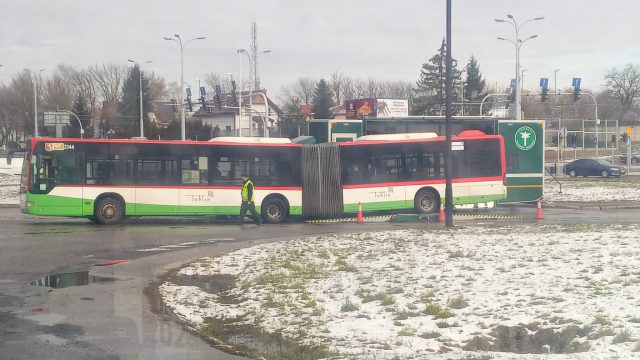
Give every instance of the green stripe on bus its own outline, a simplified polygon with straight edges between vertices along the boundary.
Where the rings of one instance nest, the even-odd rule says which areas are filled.
[[[89,216],[93,215],[94,209],[94,203],[93,199],[83,199],[68,197],[43,194],[27,194],[27,200],[34,205],[25,209],[25,213],[34,215],[63,216],[71,216],[76,217]],[[240,206],[190,206],[162,205],[131,203],[125,204],[125,213],[132,216],[145,215],[238,215],[240,210]],[[290,209],[290,215],[302,215],[302,206],[292,206]],[[256,210],[260,213],[260,206],[256,206]]]

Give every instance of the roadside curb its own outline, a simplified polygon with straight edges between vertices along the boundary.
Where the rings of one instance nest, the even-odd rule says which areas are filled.
[[[19,208],[20,205],[18,204],[0,204],[0,208]]]
[[[640,204],[617,205],[613,204],[609,205],[602,204],[596,205],[588,203],[580,204],[574,204],[552,203],[547,203],[543,202],[543,205],[548,208],[566,209],[585,210],[598,210],[621,209],[640,209]]]

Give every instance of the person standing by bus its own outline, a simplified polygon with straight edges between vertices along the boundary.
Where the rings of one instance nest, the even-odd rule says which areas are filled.
[[[240,211],[239,224],[243,224],[244,220],[247,210],[251,212],[251,217],[257,225],[262,225],[262,219],[256,211],[254,200],[255,202],[254,186],[253,182],[250,180],[247,174],[243,174],[242,177],[243,184],[241,190],[241,195],[242,201]]]

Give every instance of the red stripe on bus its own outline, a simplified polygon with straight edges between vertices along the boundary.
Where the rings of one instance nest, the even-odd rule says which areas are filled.
[[[377,183],[358,184],[350,185],[344,185],[342,189],[350,189],[367,188],[380,187],[403,186],[421,185],[440,184],[444,184],[446,179],[442,178],[443,179],[425,180],[399,182]],[[487,177],[471,178],[453,179],[452,183],[478,182],[498,181],[502,181],[505,179],[499,175],[495,177]]]
[[[144,144],[157,144],[180,145],[210,145],[233,146],[256,146],[279,147],[286,147],[301,148],[303,144],[285,143],[260,143],[228,142],[222,142],[196,141],[188,140],[184,141],[176,140],[141,140],[119,139],[88,139],[66,138],[32,138],[32,152],[33,152],[37,143],[44,142],[54,142],[59,143],[63,142],[72,143],[111,143]]]
[[[210,190],[214,189],[227,190],[240,190],[241,186],[240,185],[234,186],[165,186],[157,185],[159,186],[146,185],[142,186],[124,185],[97,185],[89,184],[87,185],[56,185],[56,187],[71,188],[79,187],[96,188],[127,188],[154,189],[152,188],[161,189],[197,189]],[[255,190],[285,190],[302,191],[302,187],[286,186],[255,186]]]
[[[395,143],[409,143],[432,142],[444,142],[446,139],[442,136],[438,136],[433,138],[405,139],[381,140],[362,140],[350,142],[343,142],[337,143],[341,146],[348,146],[371,145],[393,144]],[[453,136],[451,141],[468,140],[476,140],[499,139],[503,139],[502,135],[477,135],[473,135],[465,136]]]

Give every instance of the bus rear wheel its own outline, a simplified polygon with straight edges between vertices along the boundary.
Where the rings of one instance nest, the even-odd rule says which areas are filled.
[[[440,200],[439,196],[432,190],[428,189],[421,189],[416,195],[414,201],[414,207],[416,212],[420,214],[424,214],[433,213],[437,212],[439,208]]]
[[[119,223],[124,216],[124,204],[120,200],[113,198],[109,197],[105,197],[99,201],[95,209],[95,216],[97,220],[100,224],[109,225],[115,224]]]
[[[288,214],[288,207],[286,203],[281,199],[277,197],[268,197],[263,203],[261,207],[261,215],[265,222],[273,224],[283,222]]]

